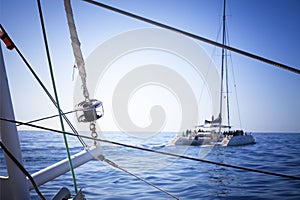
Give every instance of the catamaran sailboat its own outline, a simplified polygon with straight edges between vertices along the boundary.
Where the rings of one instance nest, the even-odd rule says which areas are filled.
[[[194,130],[187,130],[180,135],[178,135],[170,141],[171,146],[172,145],[193,145],[197,146],[202,145],[208,145],[213,144],[217,142],[221,142],[223,140],[222,139],[218,133],[219,121],[220,118],[214,119],[214,117],[213,116],[211,121],[207,120],[205,120],[205,124],[203,125],[196,126]]]
[[[227,67],[227,61],[226,57],[227,51],[225,48],[222,48],[222,53],[221,76],[220,99],[220,112],[216,120],[213,115],[211,120],[205,120],[204,124],[196,126],[197,129],[192,130],[188,130],[180,135],[178,135],[170,141],[170,144],[179,145],[198,145],[215,144],[219,141],[222,146],[232,146],[252,144],[256,143],[252,134],[246,133],[242,130],[231,130],[229,115],[229,97]],[[222,44],[226,46],[226,0],[224,0],[223,10],[222,37]],[[227,125],[223,125],[222,122],[224,121],[222,116],[223,102],[223,94],[226,93],[227,117]],[[224,82],[226,89],[224,92]],[[226,73],[226,77],[224,77],[224,72]],[[224,129],[228,129],[227,131],[223,131]]]

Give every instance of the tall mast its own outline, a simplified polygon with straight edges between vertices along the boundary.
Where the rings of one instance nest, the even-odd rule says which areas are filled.
[[[229,124],[229,108],[228,89],[228,82],[227,77],[228,79],[227,67],[227,63],[225,59],[226,55],[226,51],[223,47],[222,49],[222,53],[221,70],[221,80],[220,99],[220,118],[221,116],[219,131],[220,132],[222,121],[222,116],[223,102],[224,78],[224,68],[226,71],[226,90],[227,96],[226,94],[227,102],[227,114],[228,126]],[[226,0],[224,0],[223,6],[223,10],[222,27],[222,44],[225,45],[226,43]]]
[[[229,95],[228,78],[228,73],[227,56],[227,51],[226,49],[222,49],[224,50],[224,55],[223,53],[222,58],[224,61],[225,74],[226,78],[225,77],[226,83],[226,95],[227,113],[227,124],[230,128],[230,117],[229,100]],[[226,36],[227,32],[226,27],[226,12],[225,8],[226,4],[226,0],[224,0],[224,5],[223,27],[223,43],[225,46],[227,42],[226,40]]]

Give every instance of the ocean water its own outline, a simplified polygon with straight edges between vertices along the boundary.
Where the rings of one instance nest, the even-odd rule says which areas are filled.
[[[263,174],[245,171],[179,158],[175,158],[120,146],[103,145],[102,150],[105,156],[122,167],[181,199],[300,199],[300,181]],[[234,147],[208,146],[199,147],[199,146],[182,147],[166,146],[167,142],[173,137],[173,133],[165,133],[143,140],[131,137],[123,133],[110,132],[105,134],[107,139],[161,151],[165,151],[235,165],[272,172],[285,174],[300,177],[300,133],[253,133],[257,143],[252,145]],[[77,185],[83,192],[87,199],[171,199],[172,198],[130,175],[112,167],[101,161],[95,160],[87,163],[75,169]],[[24,163],[26,169],[31,173],[38,171],[66,157],[63,139],[60,134],[42,131],[19,131]],[[47,199],[51,199],[61,187],[66,187],[74,192],[71,174],[67,173],[38,188]],[[83,149],[77,138],[68,137],[72,154],[79,152]],[[2,150],[0,150],[0,175],[6,175],[5,163]],[[39,199],[34,190],[30,192],[32,199]]]

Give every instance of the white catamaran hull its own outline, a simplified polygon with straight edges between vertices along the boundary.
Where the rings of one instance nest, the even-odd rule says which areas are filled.
[[[222,142],[222,146],[236,146],[243,145],[254,144],[255,142],[255,140],[253,136],[251,135],[242,135],[238,136],[228,136],[224,138]]]
[[[199,139],[195,139],[195,137],[187,137],[183,136],[179,136],[175,138],[170,142],[173,145],[195,145],[195,146],[211,144],[212,140],[210,137],[201,138]]]
[[[222,139],[218,134],[214,133],[208,133],[210,134],[204,133],[191,133],[186,135],[187,134],[178,135],[172,139],[169,143],[171,145],[191,145],[195,146],[206,145],[214,144],[217,142],[221,142],[222,140]]]

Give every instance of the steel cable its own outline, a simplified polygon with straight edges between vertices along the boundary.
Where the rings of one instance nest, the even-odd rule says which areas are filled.
[[[58,94],[56,87],[56,83],[54,78],[54,74],[51,60],[49,48],[47,38],[44,21],[43,16],[42,7],[41,9],[41,4],[40,0],[37,0],[38,8],[40,19],[41,24],[42,32],[47,58],[48,63],[49,67],[50,75],[52,83],[55,99],[55,101],[57,105],[57,109],[59,114],[59,118],[61,126],[62,131],[65,131],[62,115],[62,114],[59,101]],[[66,135],[64,134],[63,133],[63,137],[67,155],[69,163],[71,173],[73,181],[75,193],[77,193],[78,192],[76,180],[73,165],[69,148],[69,146]]]
[[[228,50],[248,57],[258,60],[262,62],[267,63],[276,67],[284,69],[297,74],[300,74],[300,70],[275,61],[247,52],[236,48],[225,45],[194,34],[187,32],[183,30],[172,27],[168,25],[145,18],[126,11],[98,2],[91,0],[82,0],[84,1],[91,4],[119,13],[138,20],[143,21],[150,24],[166,29],[179,33],[197,40]]]

